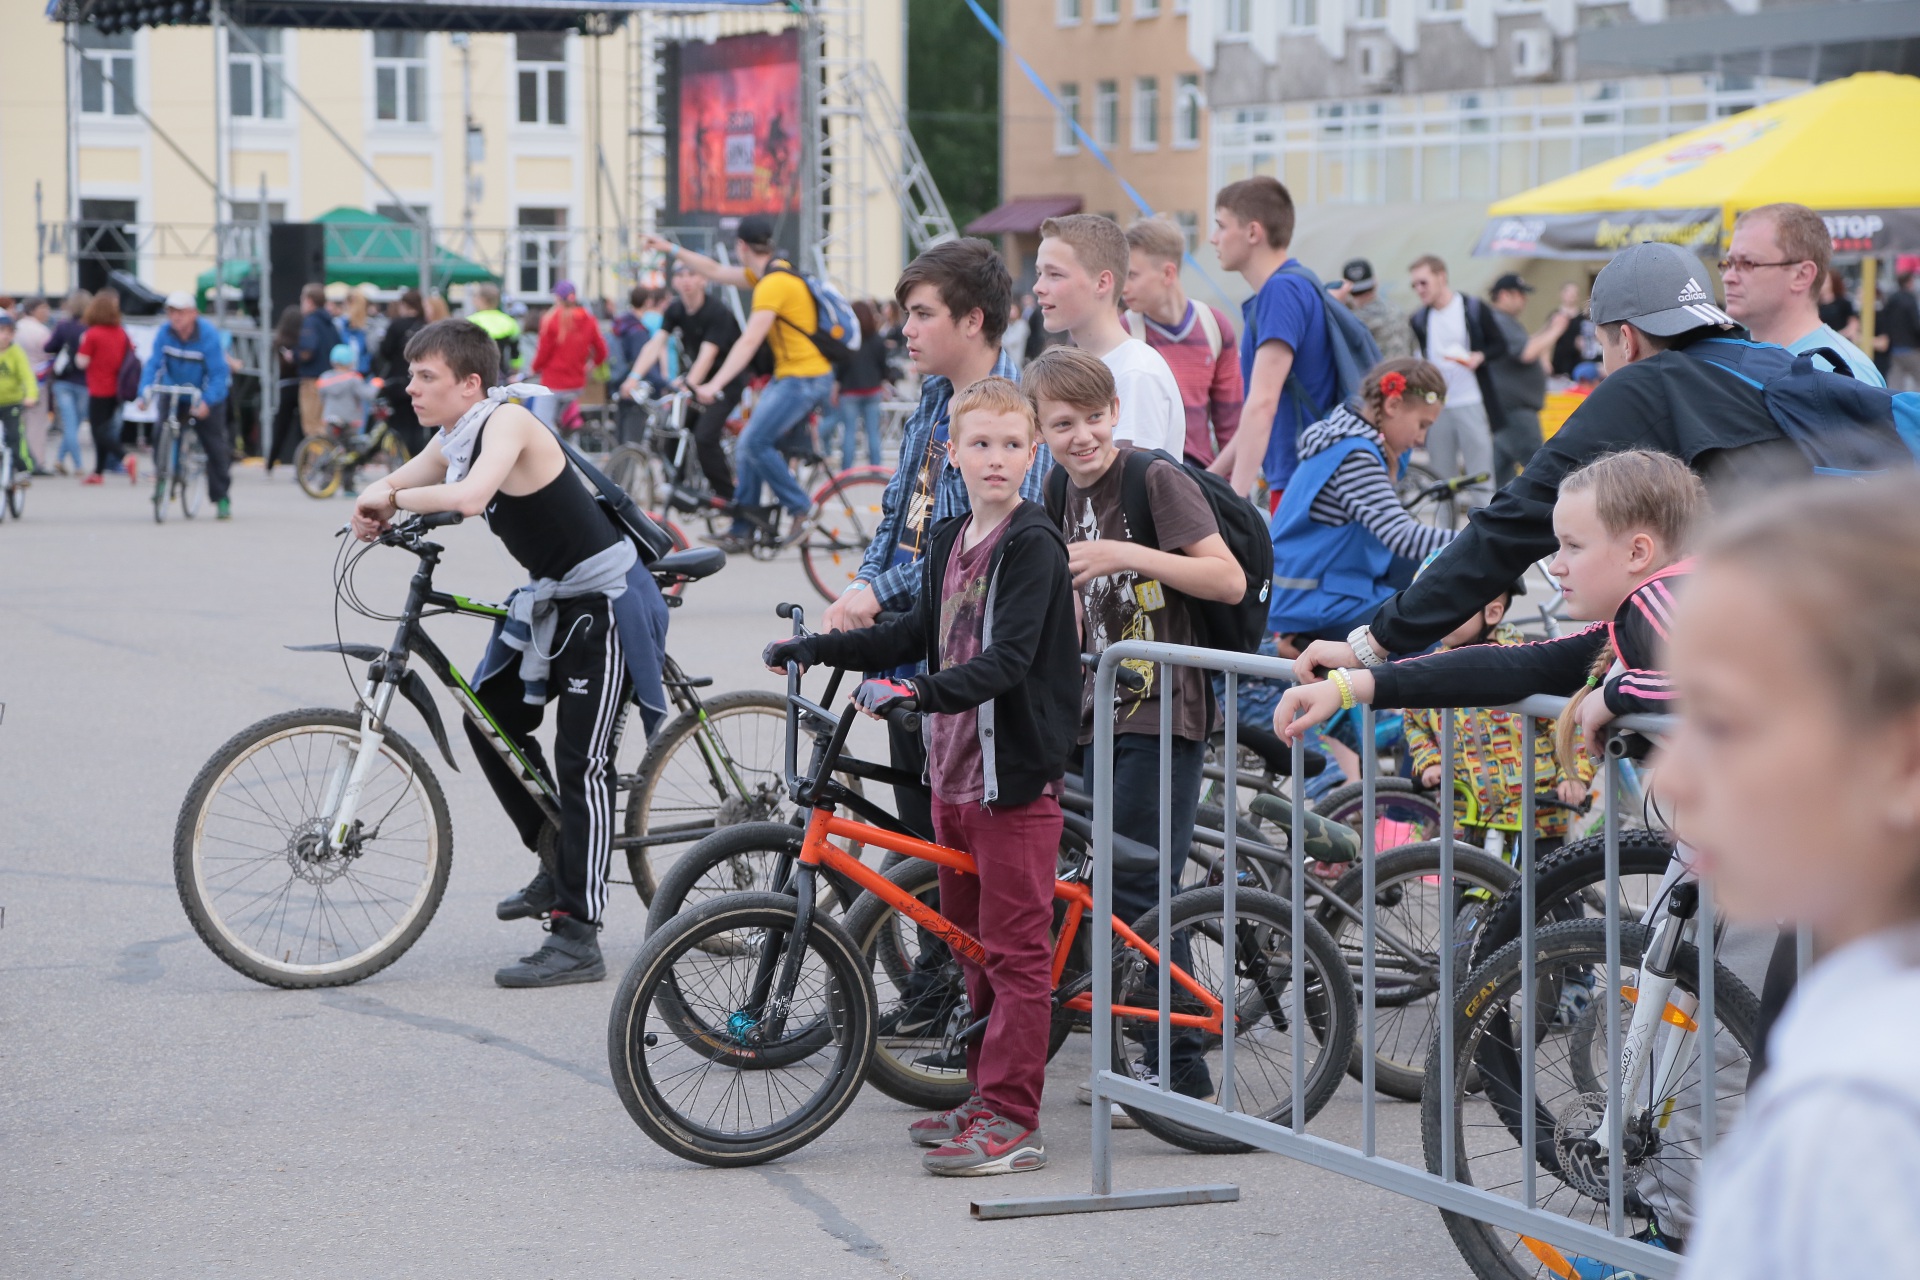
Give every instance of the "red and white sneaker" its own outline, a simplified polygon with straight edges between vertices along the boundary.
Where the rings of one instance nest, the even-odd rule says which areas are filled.
[[[966,1131],[953,1140],[923,1155],[923,1165],[929,1173],[939,1176],[981,1176],[1037,1170],[1044,1167],[1047,1160],[1040,1131],[989,1111],[984,1110],[975,1116]]]
[[[958,1106],[945,1112],[918,1120],[908,1126],[909,1141],[918,1147],[939,1147],[954,1141],[965,1133],[976,1116],[991,1113],[977,1093]]]

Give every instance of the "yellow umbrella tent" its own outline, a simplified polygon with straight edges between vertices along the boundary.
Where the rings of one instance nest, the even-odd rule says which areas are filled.
[[[1806,205],[1825,214],[1836,254],[1863,260],[1863,295],[1872,297],[1875,258],[1889,252],[1920,252],[1920,78],[1873,71],[1834,81],[1616,158],[1494,204],[1475,253],[1552,258],[1604,258],[1630,244],[1651,240],[1672,242],[1707,255],[1716,255],[1740,211],[1784,200]]]

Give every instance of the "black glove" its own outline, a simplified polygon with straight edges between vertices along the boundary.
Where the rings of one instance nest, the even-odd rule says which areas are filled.
[[[803,672],[813,664],[815,660],[811,644],[808,638],[790,638],[771,642],[763,651],[763,662],[770,669],[780,674],[786,674],[786,667],[789,662],[798,663]]]
[[[859,708],[876,718],[884,719],[895,709],[914,710],[917,706],[917,688],[908,680],[881,677],[866,680],[859,685],[854,695],[854,701]]]

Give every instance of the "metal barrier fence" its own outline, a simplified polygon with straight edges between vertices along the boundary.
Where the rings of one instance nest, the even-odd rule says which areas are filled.
[[[1114,1071],[1114,963],[1093,963],[1091,1193],[1085,1196],[1030,1197],[975,1202],[974,1214],[984,1219],[1237,1200],[1238,1187],[1221,1184],[1115,1192],[1109,1100],[1434,1205],[1522,1238],[1514,1243],[1540,1264],[1539,1273],[1572,1275],[1565,1252],[1631,1269],[1644,1277],[1675,1277],[1682,1256],[1628,1237],[1628,1200],[1642,1208],[1644,1190],[1629,1185],[1672,1122],[1680,1122],[1669,1099],[1663,1112],[1635,1124],[1631,1151],[1622,1096],[1623,1053],[1651,1059],[1656,1042],[1622,1044],[1644,1022],[1624,1027],[1618,1001],[1632,1001],[1639,989],[1623,990],[1618,753],[1610,750],[1595,783],[1605,788],[1605,1005],[1592,1001],[1606,1025],[1602,1116],[1579,1113],[1543,1132],[1537,1056],[1541,1045],[1535,900],[1534,718],[1557,716],[1564,699],[1534,698],[1504,710],[1522,712],[1524,779],[1516,861],[1520,909],[1518,1170],[1500,1187],[1474,1186],[1459,1167],[1458,1153],[1472,1155],[1453,1109],[1461,974],[1452,890],[1458,860],[1453,819],[1455,715],[1441,717],[1437,1079],[1440,1094],[1438,1168],[1417,1168],[1377,1153],[1376,817],[1379,795],[1372,711],[1365,708],[1361,730],[1365,819],[1360,823],[1361,951],[1354,975],[1361,1043],[1361,1132],[1357,1148],[1309,1132],[1304,1095],[1309,1024],[1302,950],[1306,926],[1307,809],[1303,744],[1294,744],[1285,893],[1291,909],[1291,1103],[1286,1126],[1250,1114],[1236,1106],[1236,872],[1221,875],[1224,897],[1218,995],[1226,1012],[1220,1038],[1220,1085],[1215,1102],[1204,1102],[1172,1091],[1170,953],[1168,926],[1172,699],[1162,698],[1160,723],[1158,1057],[1154,1084]],[[1164,684],[1176,666],[1224,674],[1225,760],[1228,778],[1235,777],[1241,678],[1293,681],[1290,662],[1252,655],[1135,641],[1111,645],[1096,672],[1094,747],[1094,957],[1112,956],[1114,695],[1121,664],[1157,670]],[[1655,1085],[1670,1081],[1683,1114],[1697,1104],[1700,1163],[1712,1149],[1731,1072],[1723,1070],[1715,1038],[1715,926],[1710,898],[1703,885],[1690,941],[1698,948],[1697,1006],[1676,987],[1660,1021],[1688,1032],[1664,1037]],[[1224,868],[1240,868],[1233,820],[1224,823]],[[1613,728],[1658,734],[1664,718],[1627,718]],[[1678,858],[1650,901],[1657,907],[1681,878]],[[1571,1204],[1595,1220],[1584,1221],[1542,1206],[1543,1198]],[[1683,1060],[1687,1037],[1698,1034],[1699,1056]],[[1713,1087],[1701,1088],[1701,1064],[1713,1064]],[[1577,1132],[1583,1116],[1605,1131]],[[1238,796],[1229,786],[1225,808],[1231,814]],[[1600,1103],[1598,1090],[1581,1095],[1590,1107]]]

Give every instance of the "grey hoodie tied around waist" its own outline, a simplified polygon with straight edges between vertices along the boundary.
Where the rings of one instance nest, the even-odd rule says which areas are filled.
[[[546,681],[552,659],[560,651],[555,647],[559,600],[602,594],[611,602],[627,591],[627,576],[639,557],[631,539],[623,537],[602,551],[580,562],[561,579],[538,578],[515,590],[506,601],[507,616],[499,639],[509,647],[521,653],[519,672],[525,688],[524,701],[538,706],[547,702]]]

